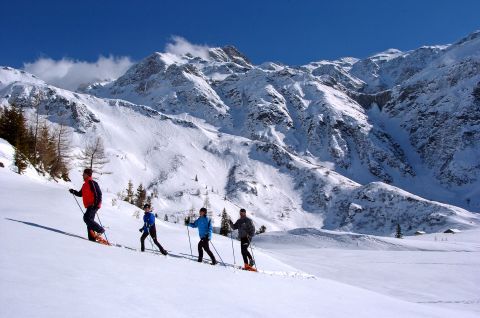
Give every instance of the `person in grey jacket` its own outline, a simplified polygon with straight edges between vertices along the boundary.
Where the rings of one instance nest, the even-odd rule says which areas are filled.
[[[238,235],[240,239],[241,245],[241,251],[245,265],[245,269],[248,269],[255,265],[253,258],[248,250],[248,248],[251,242],[251,238],[255,235],[255,228],[251,219],[246,216],[246,210],[242,208],[240,211],[240,217],[234,224],[230,219],[229,221],[230,225],[233,229],[238,230]]]

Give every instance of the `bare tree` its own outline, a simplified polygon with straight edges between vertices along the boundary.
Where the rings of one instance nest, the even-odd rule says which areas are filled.
[[[64,181],[69,181],[68,171],[69,171],[70,152],[71,150],[70,145],[70,141],[71,137],[70,132],[65,125],[61,124],[54,132],[56,151],[56,157],[52,165],[50,173],[54,179],[56,177],[61,177]]]
[[[39,119],[39,107],[41,99],[43,95],[43,94],[40,90],[38,94],[39,95],[34,96],[33,98],[32,107],[33,105],[36,111],[36,116],[34,134],[34,145],[33,160],[33,164],[36,165],[37,163],[37,151],[38,139]]]
[[[49,127],[45,120],[39,128],[38,135],[38,143],[36,151],[38,156],[39,164],[40,171],[48,172],[50,173],[52,165],[55,161],[56,157],[56,152],[55,139]]]
[[[105,164],[109,162],[106,156],[104,147],[103,140],[99,135],[93,139],[87,141],[80,157],[82,163],[85,168],[89,168],[99,173],[110,173],[108,172],[101,172],[101,171]]]

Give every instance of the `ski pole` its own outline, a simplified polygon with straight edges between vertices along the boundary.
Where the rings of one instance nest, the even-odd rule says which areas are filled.
[[[212,246],[214,249],[216,253],[220,259],[223,265],[226,267],[226,264],[225,263],[216,249],[212,241],[210,241],[212,245]]]
[[[105,229],[103,226],[98,213],[96,213],[97,217],[99,221],[100,226]],[[107,242],[108,243],[109,243],[108,236],[107,238],[106,231],[104,231],[105,238]]]
[[[247,236],[247,238],[248,238],[251,251],[253,262],[254,260],[254,265],[255,269],[259,269],[257,267],[257,265],[254,255],[253,251],[253,247],[251,243],[252,243],[251,240],[251,238]]]
[[[190,250],[192,258],[193,256],[192,248],[191,246],[191,242],[190,238],[188,224],[187,226],[187,230],[189,242]]]
[[[230,233],[232,248],[234,263],[236,266],[235,252],[234,252],[233,237],[233,231],[230,232]]]
[[[154,248],[152,240],[150,236],[148,237],[149,239],[149,241],[151,245],[151,249],[156,251],[156,249]]]
[[[83,215],[86,213],[84,212],[83,211],[83,210],[80,205],[74,194],[72,192],[72,195],[80,210]],[[99,221],[100,225],[103,229],[103,226],[99,217],[98,213],[97,212],[97,217]],[[109,241],[107,237],[106,232],[104,232],[105,237],[107,242],[109,243]]]
[[[79,208],[82,213],[83,214],[84,214],[83,210],[80,205],[74,194],[72,192],[72,195],[77,204]]]

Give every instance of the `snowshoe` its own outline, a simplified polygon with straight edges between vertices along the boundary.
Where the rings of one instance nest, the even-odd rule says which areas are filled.
[[[253,267],[248,264],[245,264],[243,268],[242,269],[242,270],[251,271],[257,272],[257,270]]]
[[[92,230],[90,230],[90,235],[94,238],[96,242],[101,244],[110,246],[111,245],[107,240],[103,238],[101,233],[97,233]]]

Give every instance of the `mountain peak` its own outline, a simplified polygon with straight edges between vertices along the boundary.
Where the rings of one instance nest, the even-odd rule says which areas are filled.
[[[454,45],[462,45],[467,42],[480,38],[480,30],[476,30],[465,37],[454,43]]]
[[[399,50],[394,48],[391,48],[381,52],[369,57],[369,59],[371,59],[377,61],[381,60],[382,61],[388,61],[397,57],[405,53]]]
[[[242,66],[249,67],[253,66],[248,58],[235,47],[231,45],[229,45],[222,48],[213,48],[209,50],[209,57],[218,62],[233,62]]]

